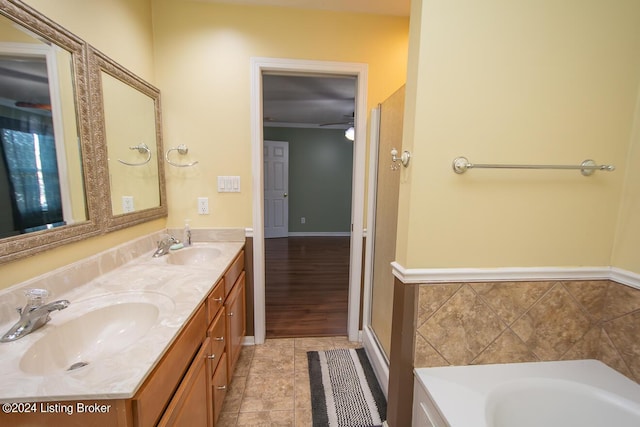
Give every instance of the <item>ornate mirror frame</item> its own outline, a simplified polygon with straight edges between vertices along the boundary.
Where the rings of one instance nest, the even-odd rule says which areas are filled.
[[[167,205],[164,167],[160,97],[160,90],[143,80],[108,57],[90,45],[88,51],[90,100],[92,107],[92,120],[96,149],[96,163],[98,176],[101,183],[100,197],[103,201],[102,211],[105,218],[105,231],[112,231],[166,216],[168,211]],[[156,142],[155,147],[150,147],[157,162],[159,194],[160,205],[156,207],[115,215],[112,208],[110,178],[109,174],[102,79],[101,72],[104,72],[153,99],[155,106],[155,128]]]
[[[0,0],[0,14],[30,30],[35,34],[63,48],[71,53],[74,81],[76,108],[76,115],[82,160],[86,205],[88,220],[84,222],[0,239],[0,264],[22,258],[72,242],[102,233],[102,222],[99,215],[100,203],[100,194],[97,180],[98,176],[95,172],[97,164],[91,141],[91,132],[88,79],[88,47],[84,41],[38,12],[18,0]]]

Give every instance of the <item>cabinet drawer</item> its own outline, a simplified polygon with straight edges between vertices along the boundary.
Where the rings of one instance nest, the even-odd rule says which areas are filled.
[[[221,363],[219,363],[218,367],[214,374],[212,382],[213,410],[214,425],[217,421],[221,411],[224,399],[226,395],[228,386],[227,381],[227,371],[226,352],[222,357]]]
[[[210,293],[207,299],[207,324],[209,324],[216,315],[217,311],[224,305],[225,291],[224,278],[219,280],[216,284],[214,288]]]
[[[225,295],[228,295],[241,273],[244,269],[244,250],[242,250],[235,259],[224,275],[225,287]]]
[[[210,337],[210,359],[212,363],[212,372],[215,370],[223,355],[225,348],[226,339],[225,338],[225,308],[223,307],[218,313],[207,331],[207,336]]]
[[[169,401],[174,393],[193,358],[194,354],[198,351],[203,339],[203,332],[206,326],[206,316],[204,306],[201,306],[159,363],[133,399],[135,425],[139,427],[146,427],[155,426]]]

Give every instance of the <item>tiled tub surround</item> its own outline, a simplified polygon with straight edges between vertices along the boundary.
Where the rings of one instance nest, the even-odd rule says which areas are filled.
[[[0,402],[127,398],[131,397],[176,337],[179,331],[244,245],[244,229],[234,234],[236,241],[195,243],[220,249],[221,255],[207,268],[167,264],[167,257],[151,258],[162,233],[155,233],[23,283],[0,292],[0,330],[4,333],[17,319],[15,308],[24,304],[24,288],[47,288],[51,294],[49,300],[67,299],[72,303],[66,310],[52,313],[52,320],[42,328],[14,342],[0,344],[0,376],[4,379],[0,385]],[[24,373],[20,368],[20,359],[30,346],[57,326],[74,317],[74,313],[87,311],[104,296],[113,301],[119,298],[136,297],[145,293],[162,294],[164,298],[158,321],[140,340],[118,353],[92,362],[82,369],[61,372],[42,376]]]
[[[419,286],[418,294],[414,356],[414,368],[426,367],[583,359],[598,359],[635,381],[640,381],[640,290],[608,280],[596,281],[558,281],[430,284]]]

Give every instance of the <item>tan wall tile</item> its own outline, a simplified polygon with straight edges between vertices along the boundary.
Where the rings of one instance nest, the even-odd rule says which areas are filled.
[[[495,283],[477,283],[470,285],[476,292],[484,298],[487,302],[507,324],[511,324],[524,313],[552,287],[554,283],[546,282],[499,282]]]
[[[640,310],[640,290],[622,284],[612,283],[608,290],[605,306],[604,320],[609,320],[632,312],[636,310]]]
[[[507,327],[488,306],[468,285],[464,285],[417,330],[449,363],[456,365],[469,363]]]
[[[493,342],[475,359],[473,360],[473,364],[487,364],[510,363],[531,362],[540,360],[528,349],[525,343],[516,336],[511,330],[507,329]]]
[[[512,325],[512,329],[536,356],[545,361],[558,360],[590,329],[591,323],[586,315],[561,284],[556,284],[551,291],[546,294],[522,317]]]
[[[607,281],[572,281],[570,282],[563,282],[563,284],[568,291],[580,304],[592,319],[599,320],[602,318],[606,299],[607,291],[611,282]]]
[[[414,354],[414,366],[419,367],[472,364],[507,363],[540,360],[599,359],[635,381],[640,380],[640,290],[610,281],[568,281],[564,282],[511,282],[462,284],[457,283],[420,286]]]
[[[419,287],[417,327],[419,327],[443,305],[463,284],[454,283],[452,284],[436,284]]]
[[[604,328],[616,349],[631,372],[634,378],[640,379],[640,343],[638,330],[640,326],[640,310],[634,312],[617,318],[611,321],[605,323]]]

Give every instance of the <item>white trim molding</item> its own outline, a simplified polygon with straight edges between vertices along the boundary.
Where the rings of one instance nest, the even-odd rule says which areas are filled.
[[[380,346],[379,342],[371,326],[366,326],[362,332],[362,338],[363,346],[370,361],[375,374],[386,398],[388,398],[389,366],[389,362]]]
[[[432,268],[410,269],[405,268],[395,261],[391,263],[393,275],[405,284],[431,283],[472,282],[517,281],[566,280],[610,280],[636,288],[640,290],[640,275],[632,272],[608,266],[598,267],[513,267],[491,268]]]
[[[611,267],[610,272],[610,280],[635,288],[640,289],[640,274],[621,269],[615,267]]]
[[[348,337],[350,341],[358,341],[360,303],[361,299],[360,290],[362,271],[362,261],[363,242],[362,231],[364,227],[365,172],[367,139],[367,105],[368,65],[364,63],[355,63],[259,57],[252,57],[250,62],[251,76],[250,106],[252,161],[252,195],[253,207],[252,211],[254,284],[254,339],[257,345],[263,343],[266,337],[264,239],[263,166],[263,147],[262,76],[265,72],[285,74],[315,74],[352,76],[357,77],[357,84],[354,128],[355,132],[352,191],[352,203],[349,288],[347,326]]]

